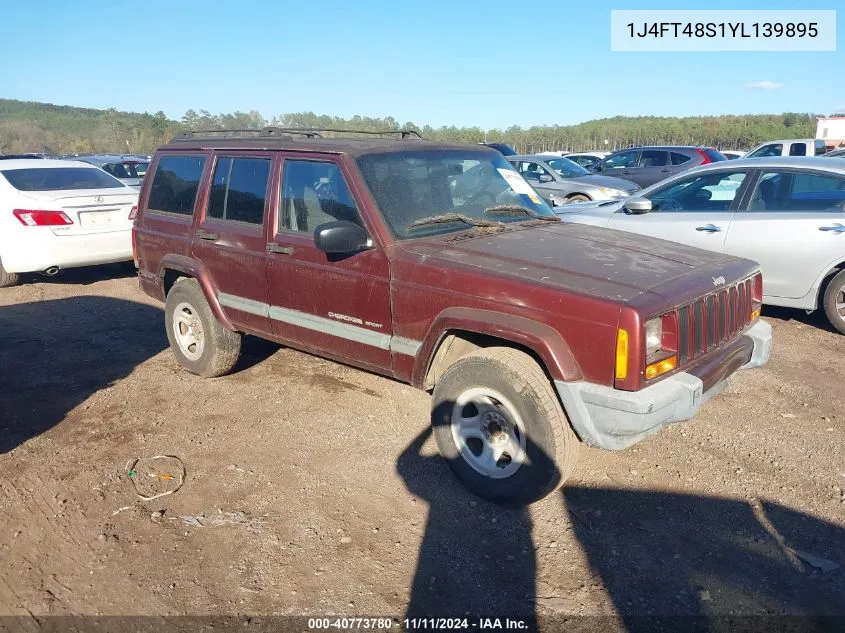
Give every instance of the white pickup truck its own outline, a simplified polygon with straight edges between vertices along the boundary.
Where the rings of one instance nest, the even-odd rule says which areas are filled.
[[[758,158],[782,156],[818,156],[826,153],[826,148],[824,140],[820,139],[788,139],[772,141],[762,144],[747,153],[743,158]]]

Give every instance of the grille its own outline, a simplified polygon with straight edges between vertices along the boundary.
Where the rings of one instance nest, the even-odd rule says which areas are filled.
[[[679,355],[681,363],[693,359],[735,337],[748,325],[751,311],[752,279],[748,279],[729,287],[705,296],[678,308]]]

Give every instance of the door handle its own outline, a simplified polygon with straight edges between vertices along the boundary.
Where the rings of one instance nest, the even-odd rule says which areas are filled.
[[[214,241],[219,240],[219,234],[200,229],[198,229],[195,234],[197,238],[205,240]]]
[[[840,223],[836,223],[832,226],[826,226],[818,228],[821,231],[828,231],[837,233],[841,233],[845,232],[845,225]]]
[[[707,225],[696,227],[696,231],[706,232],[711,233],[718,232],[722,231],[720,227],[712,224],[707,224]]]
[[[667,169],[661,169],[660,172],[663,173],[667,173],[671,170]]]
[[[268,253],[272,253],[289,255],[293,254],[294,249],[291,247],[285,247],[275,243],[271,243],[266,245],[266,250]]]

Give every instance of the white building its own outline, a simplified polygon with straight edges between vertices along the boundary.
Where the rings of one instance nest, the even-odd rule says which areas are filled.
[[[816,138],[823,139],[828,150],[834,149],[841,146],[845,147],[845,116],[835,116],[833,117],[826,117],[818,118],[817,125]]]

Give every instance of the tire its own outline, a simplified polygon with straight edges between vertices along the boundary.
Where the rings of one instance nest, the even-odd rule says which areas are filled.
[[[827,318],[833,327],[841,333],[845,335],[845,270],[841,271],[831,279],[826,288],[823,301],[824,309]]]
[[[240,354],[241,334],[225,329],[213,314],[197,281],[191,278],[179,280],[168,293],[165,304],[165,323],[167,336],[172,350],[178,362],[190,372],[203,377],[217,377],[228,373],[235,366]]]
[[[432,407],[432,428],[439,451],[462,482],[479,496],[498,503],[521,505],[541,499],[559,487],[572,472],[576,461],[578,442],[548,378],[538,364],[526,353],[511,348],[493,347],[479,350],[459,359],[448,368],[435,386]],[[504,452],[495,462],[496,451]],[[466,421],[479,419],[477,425]]]
[[[20,284],[20,278],[18,274],[8,272],[4,269],[2,265],[2,261],[0,261],[0,288],[11,287]]]
[[[582,202],[591,201],[588,195],[582,194],[575,194],[566,198],[566,204],[577,202]]]

